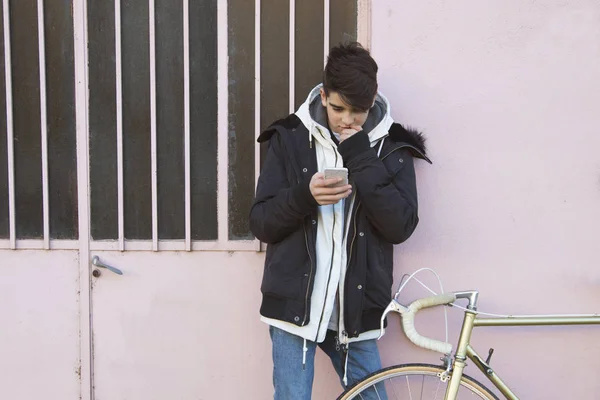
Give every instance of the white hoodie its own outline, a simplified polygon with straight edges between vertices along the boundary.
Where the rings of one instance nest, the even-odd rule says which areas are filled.
[[[310,323],[301,327],[283,321],[261,317],[263,322],[308,340],[319,343],[323,342],[332,316],[337,317],[338,323],[337,330],[340,343],[345,344],[352,342],[377,338],[380,330],[365,332],[355,338],[348,339],[344,331],[343,311],[344,299],[344,284],[347,262],[347,235],[350,219],[344,220],[344,200],[333,205],[319,206],[316,250],[317,254],[317,266],[311,300]],[[309,134],[308,140],[314,139],[318,171],[323,172],[325,168],[343,167],[343,160],[330,136],[329,130],[326,126],[326,112],[321,103],[320,92],[322,85],[318,85],[310,93],[306,101],[299,107],[296,114],[308,130]],[[372,148],[379,143],[379,150],[393,122],[390,113],[390,104],[382,94],[377,93],[375,104],[362,128],[368,133]],[[351,211],[354,201],[354,194],[349,200]],[[339,290],[339,302],[335,301]],[[339,312],[335,309],[339,304]]]

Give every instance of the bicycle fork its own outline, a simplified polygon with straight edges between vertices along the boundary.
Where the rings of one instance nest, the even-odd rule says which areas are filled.
[[[457,398],[460,383],[466,363],[467,355],[467,349],[469,345],[476,315],[473,311],[467,311],[465,317],[462,328],[457,349],[455,355],[453,365],[453,371],[446,391],[445,400],[456,400]]]

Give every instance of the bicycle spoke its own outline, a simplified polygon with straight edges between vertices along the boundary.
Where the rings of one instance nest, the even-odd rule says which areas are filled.
[[[376,386],[373,386],[374,390],[375,390],[375,394],[377,395],[378,400],[381,400],[381,398],[379,394]]]
[[[410,383],[407,375],[406,378],[409,394],[410,400],[412,400],[412,394],[410,388]]]
[[[422,379],[421,393],[420,400],[423,400],[423,393],[425,380],[425,376],[423,374]]]
[[[397,393],[394,385],[395,380],[391,379],[390,381],[390,385],[394,394],[394,398],[396,399],[400,399],[400,398]]]

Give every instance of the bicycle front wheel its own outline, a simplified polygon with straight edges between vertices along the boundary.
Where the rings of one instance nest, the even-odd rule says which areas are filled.
[[[344,392],[337,400],[393,400],[402,399],[443,400],[448,383],[441,380],[439,376],[444,371],[443,367],[427,364],[405,364],[391,367],[373,373]],[[460,400],[469,399],[499,400],[492,392],[473,378],[463,374],[457,398]]]

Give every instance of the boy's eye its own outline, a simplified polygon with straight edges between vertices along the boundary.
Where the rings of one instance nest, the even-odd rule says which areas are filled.
[[[343,111],[343,109],[338,107],[333,107],[333,110],[337,112],[339,112]]]

